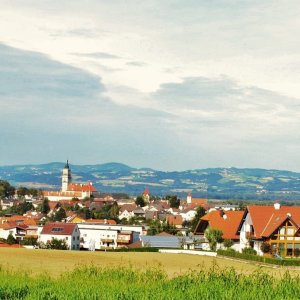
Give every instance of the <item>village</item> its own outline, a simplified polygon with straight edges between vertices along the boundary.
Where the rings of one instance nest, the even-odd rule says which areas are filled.
[[[168,196],[163,199],[153,199],[147,186],[142,194],[134,198],[120,198],[116,199],[110,195],[99,197],[100,193],[96,189],[91,182],[85,183],[73,183],[71,170],[68,161],[62,171],[62,185],[60,191],[44,191],[35,196],[24,194],[20,200],[20,191],[13,196],[1,200],[0,235],[0,247],[23,247],[27,248],[83,250],[93,251],[98,250],[108,251],[130,249],[150,248],[157,249],[179,249],[199,251],[215,251],[219,249],[232,249],[232,251],[280,257],[298,257],[300,253],[300,237],[299,233],[300,219],[300,206],[284,206],[279,203],[268,205],[249,205],[245,207],[223,203],[213,203],[203,198],[193,198],[191,191],[187,194],[186,199],[179,199],[175,196]]]

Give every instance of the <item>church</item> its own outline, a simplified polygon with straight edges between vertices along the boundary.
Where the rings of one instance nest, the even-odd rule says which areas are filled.
[[[78,183],[72,183],[72,178],[71,171],[68,160],[67,162],[63,169],[62,174],[62,186],[60,191],[43,191],[43,196],[48,198],[50,201],[69,200],[76,198],[80,199],[89,198],[96,195],[97,194],[97,190],[96,189],[91,182],[85,183],[86,184]]]

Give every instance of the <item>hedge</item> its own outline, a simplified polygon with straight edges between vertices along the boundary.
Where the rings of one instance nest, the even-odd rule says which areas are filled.
[[[233,250],[225,250],[219,249],[217,252],[218,255],[226,256],[241,259],[255,261],[263,263],[285,266],[300,266],[300,260],[298,259],[283,259],[281,260],[273,258],[255,255],[240,253]]]
[[[123,248],[107,250],[107,251],[114,252],[158,252],[158,248],[144,247],[140,247],[136,248]]]

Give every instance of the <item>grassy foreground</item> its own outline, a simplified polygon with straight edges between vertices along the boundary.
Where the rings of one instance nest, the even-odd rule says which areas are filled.
[[[259,268],[254,262],[243,262],[220,258],[215,258],[204,256],[180,254],[154,253],[99,252],[71,251],[39,250],[0,248],[0,266],[5,270],[25,272],[33,276],[43,274],[47,274],[52,277],[56,277],[64,273],[72,271],[77,267],[91,265],[104,268],[109,267],[130,267],[140,270],[144,268],[158,268],[164,271],[168,277],[172,277],[192,271],[206,270],[211,268],[211,266],[217,264],[219,269],[227,269],[232,267],[240,274],[251,274]],[[269,266],[271,267],[259,267],[262,271],[278,278],[282,277],[287,268]],[[293,268],[292,275],[295,276],[300,275],[300,268]]]
[[[179,254],[150,253],[82,252],[71,251],[37,250],[0,248],[0,299],[120,299],[273,299],[300,299],[300,288],[299,269],[290,269],[290,274],[285,267],[259,267],[253,264],[218,258]]]
[[[209,270],[201,270],[169,279],[164,271],[152,268],[141,271],[131,268],[111,268],[105,269],[90,266],[77,268],[70,272],[62,274],[58,277],[40,276],[31,277],[25,273],[9,272],[0,269],[0,299],[123,299],[231,299],[299,299],[300,293],[300,282],[299,277],[291,277],[287,272],[281,279],[275,278],[265,273],[258,271],[251,275],[237,274],[233,269],[223,270],[217,270],[213,267]]]

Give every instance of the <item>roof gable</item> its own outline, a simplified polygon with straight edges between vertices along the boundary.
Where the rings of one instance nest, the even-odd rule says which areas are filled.
[[[196,228],[195,233],[196,233],[196,235],[199,230],[198,228],[202,228],[203,223],[207,223],[209,227],[214,228],[220,229],[222,231],[223,235],[222,235],[224,239],[239,239],[239,236],[237,234],[237,230],[242,219],[244,214],[244,211],[229,211],[215,210],[217,211],[212,211],[207,214],[201,218]]]
[[[281,206],[278,210],[273,206],[262,206],[254,205],[252,206],[248,206],[247,210],[251,218],[254,231],[254,236],[257,238],[261,238],[264,236],[268,236],[271,234],[289,217],[295,225],[296,227],[300,226],[300,206]]]

